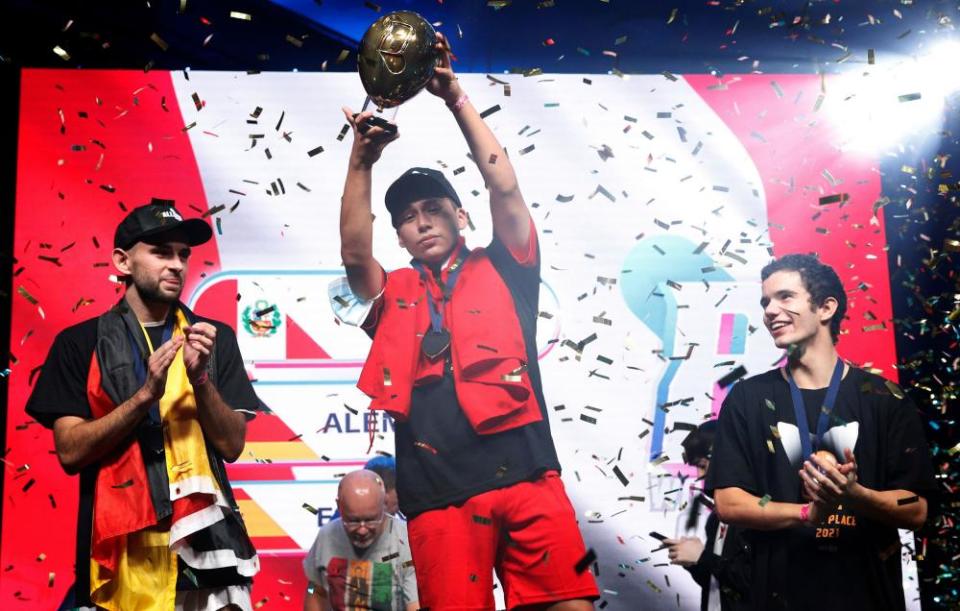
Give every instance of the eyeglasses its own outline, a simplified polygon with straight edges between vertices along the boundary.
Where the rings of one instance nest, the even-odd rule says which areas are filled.
[[[349,520],[341,518],[342,523],[345,528],[352,530],[358,529],[364,527],[371,529],[379,525],[383,520],[386,514],[381,513],[379,517],[374,519],[358,520]]]

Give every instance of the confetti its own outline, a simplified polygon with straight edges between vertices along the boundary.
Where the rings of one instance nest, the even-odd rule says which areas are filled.
[[[742,365],[738,365],[737,368],[720,378],[716,383],[722,388],[726,388],[747,374],[746,368]]]
[[[629,481],[619,468],[620,467],[615,465],[613,468],[613,473],[619,480],[623,486],[628,487]]]
[[[480,113],[480,117],[483,119],[501,110],[501,106],[498,104],[484,110]]]
[[[414,446],[428,451],[435,455],[439,452],[429,444],[421,441],[414,442]]]
[[[597,559],[597,554],[591,547],[582,558],[574,566],[576,574],[581,574],[587,570]]]

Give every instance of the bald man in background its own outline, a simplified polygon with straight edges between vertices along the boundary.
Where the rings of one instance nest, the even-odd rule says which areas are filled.
[[[309,583],[304,604],[304,611],[343,611],[366,610],[389,611],[414,611],[418,610],[416,577],[407,538],[407,530],[405,522],[387,513],[385,505],[386,495],[383,480],[373,471],[359,470],[346,474],[339,484],[337,502],[340,518],[334,519],[321,529],[303,564]]]

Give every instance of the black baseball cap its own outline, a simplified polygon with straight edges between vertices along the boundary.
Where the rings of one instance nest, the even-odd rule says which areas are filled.
[[[184,219],[174,206],[173,201],[154,198],[150,204],[138,207],[130,212],[117,227],[114,238],[114,247],[126,250],[144,239],[174,230],[178,230],[184,234],[189,245],[194,246],[207,242],[213,235],[212,229],[205,221],[198,218]]]
[[[440,171],[428,168],[414,167],[405,172],[390,185],[385,196],[385,204],[393,219],[404,211],[410,203],[425,199],[443,197],[451,199],[456,207],[463,207],[454,188]]]

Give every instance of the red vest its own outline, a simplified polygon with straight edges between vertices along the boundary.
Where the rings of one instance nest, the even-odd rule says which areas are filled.
[[[451,352],[456,395],[461,407],[477,434],[492,434],[540,421],[542,415],[526,369],[527,358],[524,339],[510,291],[482,248],[470,251],[444,312],[444,324],[451,334]],[[372,398],[370,409],[386,411],[401,423],[408,418],[413,387],[438,381],[443,376],[444,358],[428,359],[421,350],[422,336],[431,327],[426,290],[430,289],[439,301],[440,290],[428,273],[427,286],[416,269],[404,268],[387,275],[380,318],[371,348],[358,382],[358,388]]]

